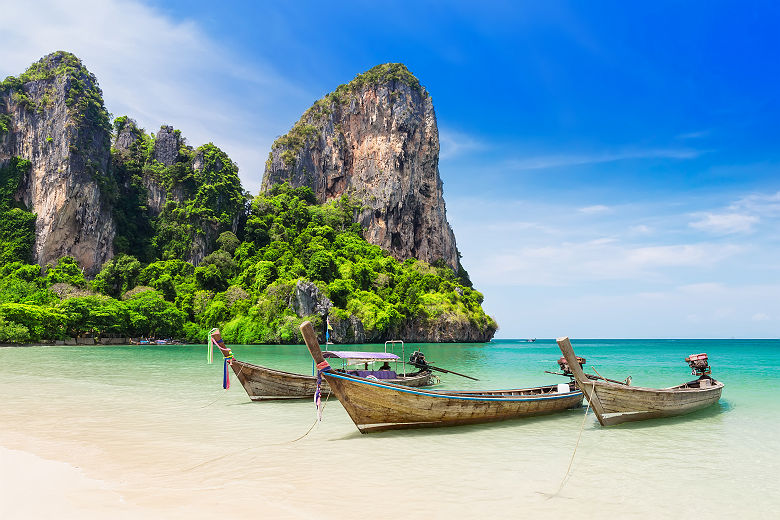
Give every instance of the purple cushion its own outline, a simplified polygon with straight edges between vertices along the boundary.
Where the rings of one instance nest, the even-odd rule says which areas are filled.
[[[396,372],[391,370],[374,371],[360,370],[354,371],[349,371],[350,374],[355,375],[360,377],[364,377],[373,376],[378,379],[393,379],[397,378]]]

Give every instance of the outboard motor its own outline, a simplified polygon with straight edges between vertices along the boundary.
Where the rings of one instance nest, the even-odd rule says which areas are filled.
[[[700,376],[709,375],[711,372],[711,368],[708,364],[708,357],[706,353],[701,353],[688,356],[685,360],[688,363],[692,370],[692,375]]]
[[[410,364],[411,364],[421,369],[425,369],[429,366],[425,359],[425,355],[419,350],[412,353],[409,360]]]
[[[573,374],[565,358],[566,357],[561,357],[558,361],[559,366],[563,374],[568,376],[573,377]],[[576,359],[581,368],[586,362],[585,358],[576,355]]]

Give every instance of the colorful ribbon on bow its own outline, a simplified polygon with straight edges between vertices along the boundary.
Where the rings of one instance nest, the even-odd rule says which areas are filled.
[[[225,357],[224,361],[223,380],[223,389],[228,390],[230,387],[230,381],[228,369],[228,365],[232,365],[233,357],[232,352],[229,356]]]
[[[230,380],[229,376],[228,365],[232,365],[234,358],[234,356],[230,348],[226,347],[223,340],[217,340],[215,341],[212,334],[219,329],[212,329],[209,334],[208,341],[208,354],[207,358],[210,365],[213,361],[213,346],[216,345],[224,356],[223,373],[223,389],[230,389]]]

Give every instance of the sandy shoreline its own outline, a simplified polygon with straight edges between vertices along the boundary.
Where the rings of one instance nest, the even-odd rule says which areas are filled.
[[[45,459],[31,453],[0,446],[0,518],[8,520],[38,518],[125,518],[142,512],[125,504],[122,495],[115,491],[109,483],[87,477],[80,469],[68,463]]]

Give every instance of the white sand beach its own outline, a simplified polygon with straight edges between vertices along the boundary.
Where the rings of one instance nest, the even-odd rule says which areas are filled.
[[[142,511],[126,503],[121,495],[115,491],[105,482],[86,477],[80,469],[64,462],[44,459],[31,453],[0,447],[0,518],[7,520],[39,518],[128,518],[132,516],[141,515]]]

